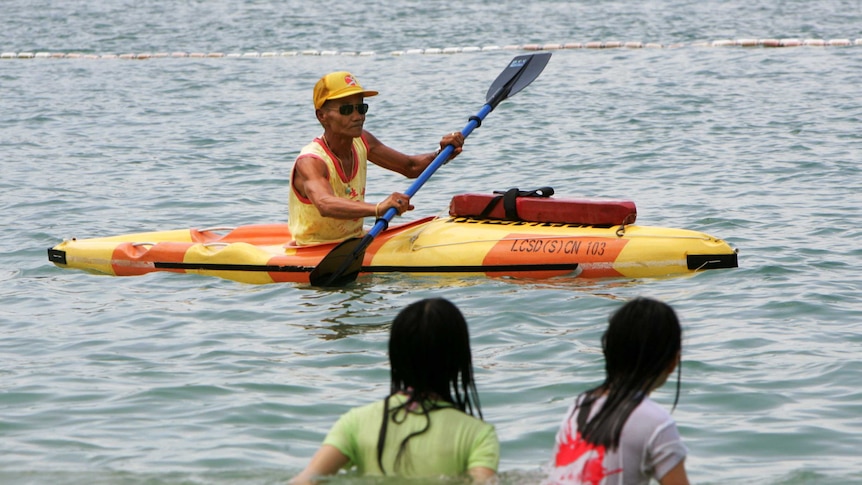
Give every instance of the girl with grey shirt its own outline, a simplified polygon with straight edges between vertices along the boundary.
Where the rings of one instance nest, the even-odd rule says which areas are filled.
[[[681,328],[674,310],[665,303],[646,298],[638,298],[625,304],[611,316],[608,328],[601,339],[606,365],[606,379],[602,384],[581,394],[570,408],[557,435],[551,472],[544,484],[625,484],[648,484],[653,477],[663,485],[689,485],[684,463],[687,452],[674,421],[668,412],[649,398],[650,393],[664,384],[671,373],[679,367],[681,352]],[[680,375],[678,371],[674,409],[679,397]]]

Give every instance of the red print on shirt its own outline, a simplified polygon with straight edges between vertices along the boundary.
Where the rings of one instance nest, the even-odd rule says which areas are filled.
[[[578,431],[573,439],[568,431],[564,440],[560,445],[555,458],[555,466],[559,469],[564,467],[565,472],[556,477],[566,483],[574,483],[596,485],[600,485],[607,476],[614,474],[621,473],[623,469],[606,470],[603,464],[606,452],[605,447],[601,445],[597,446],[584,441]]]

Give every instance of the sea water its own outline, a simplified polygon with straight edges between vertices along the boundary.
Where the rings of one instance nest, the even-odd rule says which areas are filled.
[[[690,452],[685,464],[693,483],[862,483],[862,278],[862,194],[862,44],[862,1],[718,2],[410,1],[327,4],[293,1],[7,1],[3,2],[0,35],[0,332],[0,483],[283,483],[303,468],[338,415],[388,393],[387,327],[400,309],[419,298],[442,296],[458,304],[469,322],[483,416],[498,427],[503,484],[541,482],[559,423],[574,396],[603,379],[600,338],[610,313],[635,295],[662,299],[675,306],[685,329],[680,401],[673,415]],[[285,221],[289,170],[300,148],[320,132],[310,101],[313,83],[328,71],[346,69],[380,95],[371,99],[366,128],[392,147],[408,153],[432,152],[443,134],[459,129],[482,107],[486,90],[511,58],[536,47],[555,51],[543,74],[525,90],[502,103],[468,139],[462,155],[439,170],[412,200],[416,209],[401,220],[444,213],[453,194],[552,185],[559,196],[626,198],[637,202],[639,224],[696,229],[725,239],[739,250],[740,267],[675,278],[535,281],[390,275],[371,278],[337,291],[287,284],[256,286],[197,276],[166,273],[119,279],[60,269],[48,262],[45,250],[63,240],[157,230]],[[374,201],[410,185],[403,177],[371,167],[367,198]],[[652,396],[670,408],[675,391],[670,384]],[[784,40],[781,48],[765,48],[762,39]],[[338,483],[363,483],[348,475]]]

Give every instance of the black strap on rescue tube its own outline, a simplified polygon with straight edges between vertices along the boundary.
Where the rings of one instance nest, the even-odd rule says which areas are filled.
[[[551,197],[554,193],[554,189],[550,187],[543,187],[533,190],[520,190],[517,188],[512,188],[506,191],[494,191],[494,194],[501,194],[491,200],[478,218],[487,218],[500,201],[502,200],[505,213],[505,220],[518,221],[521,219],[517,212],[516,198],[521,197]]]

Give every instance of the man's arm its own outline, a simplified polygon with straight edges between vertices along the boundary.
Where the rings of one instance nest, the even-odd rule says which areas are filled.
[[[406,211],[414,208],[409,202],[409,197],[400,193],[394,193],[376,205],[371,203],[361,202],[343,198],[334,194],[328,179],[329,174],[325,163],[317,157],[309,156],[303,156],[296,160],[293,172],[292,186],[291,190],[295,190],[304,197],[310,200],[322,216],[340,219],[352,219],[364,217],[381,217],[389,207],[394,207],[399,215]]]
[[[368,145],[368,160],[384,168],[401,174],[411,179],[417,178],[436,157],[437,152],[432,152],[415,155],[406,155],[385,145],[369,132],[364,130],[364,136]],[[444,136],[440,142],[440,150],[451,143],[455,148],[450,160],[461,153],[464,141],[463,135],[459,132],[453,132]]]
[[[335,195],[327,177],[329,176],[325,163],[318,158],[311,156],[298,157],[295,163],[292,182],[292,190],[296,190],[299,194],[309,199],[323,216],[341,219],[351,219],[375,215],[375,205],[342,198]]]

